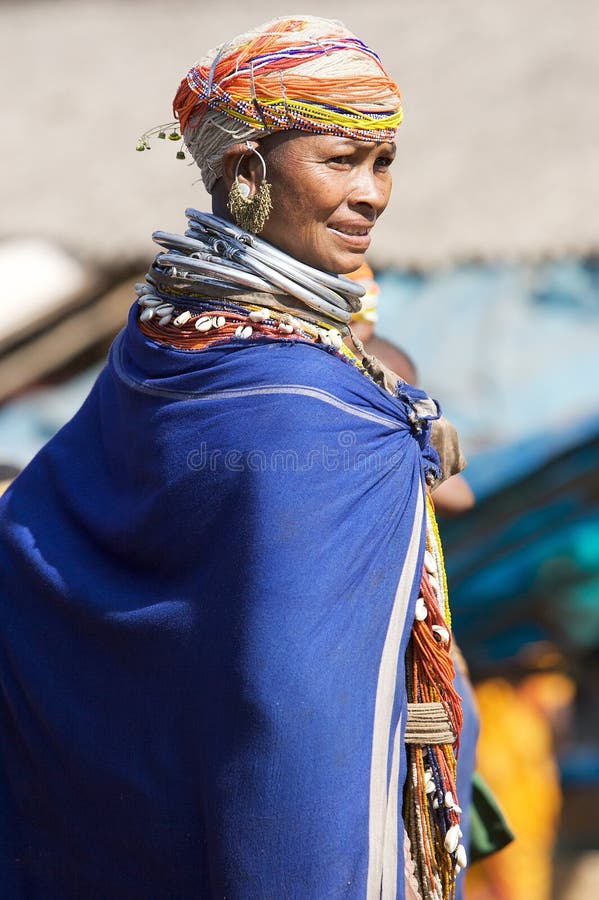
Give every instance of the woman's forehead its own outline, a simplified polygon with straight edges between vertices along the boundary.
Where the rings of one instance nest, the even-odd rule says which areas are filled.
[[[395,155],[396,149],[395,142],[391,141],[380,142],[360,140],[344,136],[315,134],[308,134],[296,131],[287,131],[271,135],[261,141],[265,149],[277,147],[286,147],[293,155],[313,152],[331,154],[353,152],[365,155],[374,152]]]
[[[342,136],[328,135],[314,135],[314,137],[321,140],[322,146],[328,145],[347,149],[348,150],[355,150],[367,152],[373,150],[395,150],[395,142],[391,141],[378,142],[376,141],[369,141]]]

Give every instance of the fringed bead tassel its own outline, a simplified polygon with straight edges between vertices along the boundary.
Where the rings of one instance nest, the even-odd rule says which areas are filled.
[[[451,654],[451,640],[447,619],[445,580],[433,509],[430,504],[427,534],[427,551],[413,629],[406,659],[408,698],[408,721],[406,742],[408,766],[404,800],[404,821],[414,857],[416,875],[423,900],[454,900],[456,875],[466,864],[465,850],[461,843],[460,814],[456,790],[456,758],[462,721],[461,701],[453,685],[455,672]],[[413,722],[410,728],[411,708]]]

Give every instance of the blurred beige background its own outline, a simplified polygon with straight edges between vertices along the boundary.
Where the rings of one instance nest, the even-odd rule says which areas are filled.
[[[119,259],[153,255],[149,235],[154,228],[182,230],[186,205],[208,206],[195,169],[173,158],[178,145],[156,141],[150,153],[135,153],[138,134],[171,118],[171,99],[186,69],[209,47],[271,16],[301,11],[339,18],[375,47],[403,90],[406,119],[400,130],[394,196],[373,243],[374,264],[417,264],[427,266],[478,256],[489,258],[589,252],[598,249],[599,121],[597,116],[599,5],[596,0],[573,0],[569,3],[543,0],[452,0],[399,0],[303,3],[222,0],[217,3],[140,0],[60,0],[0,3],[2,43],[0,74],[4,88],[4,133],[0,151],[0,238],[36,234],[59,240],[78,254],[104,264]]]

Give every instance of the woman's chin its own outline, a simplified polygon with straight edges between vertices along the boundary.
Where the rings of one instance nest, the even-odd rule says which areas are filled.
[[[303,261],[315,268],[324,271],[335,274],[345,274],[353,272],[361,266],[365,260],[365,251],[352,250],[352,251],[321,253],[307,255]]]
[[[267,226],[259,236],[298,261],[320,270],[336,274],[345,274],[355,271],[364,263],[367,242],[363,241],[361,246],[338,246],[342,242],[333,235],[331,240],[328,234],[327,240],[318,243],[300,242],[287,239],[287,235],[282,236],[277,232],[273,234],[271,229]]]
[[[344,254],[342,258],[337,258],[335,261],[334,266],[330,266],[328,270],[337,274],[348,274],[353,272],[362,266],[365,261],[365,251],[359,252],[353,252]]]

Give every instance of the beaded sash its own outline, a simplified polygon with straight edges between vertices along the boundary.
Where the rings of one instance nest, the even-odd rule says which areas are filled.
[[[460,813],[456,791],[456,755],[462,723],[461,703],[453,685],[455,672],[450,653],[451,643],[451,623],[442,551],[432,501],[427,496],[427,522],[424,566],[411,637],[406,657],[408,712],[406,731],[407,769],[403,811],[405,827],[409,838],[414,866],[413,874],[423,900],[447,900],[455,895],[455,877],[467,862],[465,847],[461,844]]]

